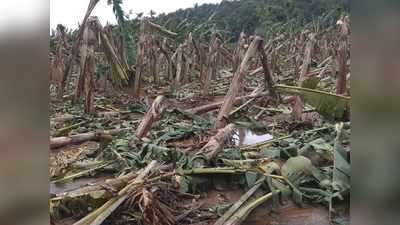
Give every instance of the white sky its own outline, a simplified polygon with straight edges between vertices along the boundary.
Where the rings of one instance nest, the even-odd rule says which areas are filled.
[[[82,21],[88,5],[89,0],[50,0],[50,27],[55,28],[60,23],[69,28],[77,28],[79,23]],[[123,9],[126,14],[132,9],[132,17],[135,17],[137,13],[143,12],[146,16],[151,9],[158,14],[172,12],[178,9],[193,7],[195,3],[201,4],[208,3],[218,3],[222,0],[123,0]],[[115,17],[112,10],[112,6],[107,5],[107,0],[101,0],[96,6],[91,15],[98,16],[102,24],[104,25],[108,22],[112,23],[116,23]]]

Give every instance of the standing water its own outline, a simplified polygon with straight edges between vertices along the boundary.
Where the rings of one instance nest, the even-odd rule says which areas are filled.
[[[250,145],[265,141],[267,141],[273,139],[273,136],[270,134],[262,134],[254,132],[254,131],[247,128],[237,128],[233,136],[234,141],[235,145],[239,146]]]

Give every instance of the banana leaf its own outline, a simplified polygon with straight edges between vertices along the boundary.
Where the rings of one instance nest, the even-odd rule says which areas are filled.
[[[317,112],[326,117],[334,119],[340,119],[344,117],[345,113],[349,110],[350,106],[350,102],[351,98],[347,96],[339,95],[323,91],[301,87],[290,86],[282,85],[275,85],[277,91],[290,93],[299,94],[304,101],[309,104],[316,109]]]

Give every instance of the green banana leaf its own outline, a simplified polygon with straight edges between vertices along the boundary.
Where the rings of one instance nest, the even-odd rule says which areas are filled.
[[[317,112],[326,117],[333,119],[340,119],[344,117],[345,113],[349,110],[351,98],[347,96],[338,95],[323,91],[301,87],[281,85],[275,85],[277,91],[282,92],[298,94],[301,96],[302,100],[309,104],[316,109]]]

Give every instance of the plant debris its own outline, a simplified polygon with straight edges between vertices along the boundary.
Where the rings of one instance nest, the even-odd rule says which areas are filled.
[[[243,224],[320,224],[336,223],[343,220],[343,206],[349,203],[351,163],[350,126],[349,60],[350,36],[349,17],[342,17],[339,27],[335,29],[336,24],[313,24],[315,29],[305,28],[299,31],[280,31],[267,38],[257,34],[241,34],[235,44],[220,30],[211,28],[209,35],[198,35],[198,31],[212,26],[204,24],[180,37],[180,25],[175,30],[159,24],[151,17],[144,17],[137,21],[135,33],[137,37],[136,65],[128,65],[127,46],[131,38],[122,36],[128,29],[124,20],[119,21],[122,30],[115,29],[110,25],[102,26],[97,18],[89,15],[98,1],[91,1],[77,36],[68,41],[63,26],[57,28],[57,51],[52,63],[54,79],[50,88],[50,96],[57,96],[50,103],[50,182],[58,191],[51,191],[50,212],[52,224],[59,224],[67,220],[73,225],[128,224],[188,225],[193,224],[236,225]]]

